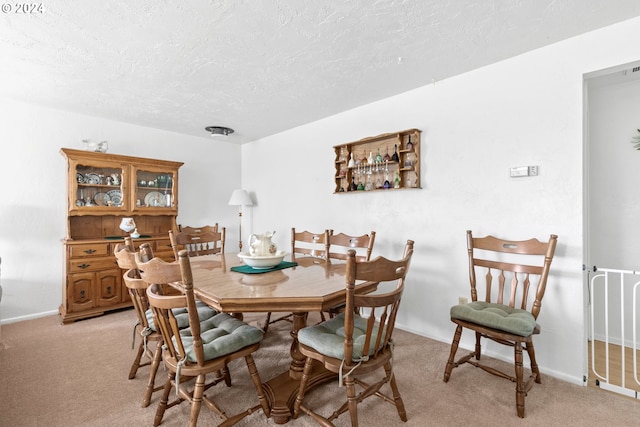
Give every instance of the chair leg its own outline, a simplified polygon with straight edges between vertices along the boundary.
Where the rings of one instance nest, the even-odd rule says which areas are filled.
[[[134,379],[136,375],[137,371],[140,366],[140,362],[143,354],[144,352],[144,341],[142,341],[139,346],[138,349],[136,356],[131,367],[128,379]]]
[[[449,358],[446,365],[444,375],[443,381],[447,383],[451,375],[452,371],[455,366],[455,357],[459,344],[461,336],[462,330],[462,326],[458,325],[456,328],[451,346]]]
[[[400,419],[405,422],[407,421],[407,416],[403,401],[401,396],[396,382],[395,375],[392,370],[391,362],[387,362],[384,367],[386,374],[390,379],[389,384],[392,390],[394,402],[399,415]]]
[[[304,367],[300,385],[296,399],[294,403],[293,419],[298,418],[301,408],[306,390],[307,384],[313,363],[311,358],[307,358]]]
[[[156,390],[155,385],[155,379],[159,366],[161,362],[162,354],[162,346],[163,342],[159,340],[156,345],[156,349],[154,353],[154,357],[150,367],[150,370],[148,382],[143,400],[142,407],[148,407],[150,403],[151,397],[154,391]]]
[[[271,312],[267,312],[265,323],[262,329],[265,334],[267,333],[268,327],[270,323],[271,315],[272,314]]]
[[[226,366],[215,374],[219,377],[217,378],[223,378],[226,386],[229,387],[232,385],[232,382],[229,369],[228,370],[228,366],[224,365]]]
[[[163,393],[157,408],[156,413],[154,420],[154,427],[157,427],[162,421],[164,413],[167,408],[169,396],[170,392],[172,388],[172,382],[175,378],[175,373],[169,373],[167,380],[164,387]]]
[[[204,392],[205,380],[207,378],[202,374],[197,376],[194,387],[193,392],[191,404],[190,421],[189,423],[190,427],[196,427],[197,423],[198,416],[201,408]]]
[[[350,415],[351,423],[351,427],[358,427],[357,401],[355,383],[353,375],[349,375],[344,377],[344,381],[346,389],[348,406]]]
[[[255,388],[257,392],[259,402],[261,406],[266,417],[269,418],[270,416],[270,409],[268,401],[265,394],[261,379],[258,372],[254,359],[250,353],[249,355],[245,356],[245,360],[252,380]]]
[[[523,378],[523,363],[522,346],[520,342],[516,342],[514,346],[515,369],[516,381],[516,402],[517,414],[519,418],[524,418],[525,406],[525,399],[526,393],[525,386]]]
[[[475,358],[476,360],[480,360],[481,358],[481,339],[482,335],[478,332],[476,332],[475,335],[476,340],[475,349]]]
[[[526,344],[525,348],[529,356],[531,366],[531,370],[535,377],[535,382],[539,384],[541,383],[541,376],[537,362],[535,356],[535,351],[534,346],[532,340]]]

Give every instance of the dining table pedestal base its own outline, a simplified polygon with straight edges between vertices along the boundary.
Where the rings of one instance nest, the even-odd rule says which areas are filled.
[[[276,424],[285,424],[292,418],[295,400],[297,396],[300,385],[300,378],[292,378],[291,371],[286,371],[263,384],[264,389],[271,406],[271,417]],[[320,363],[316,363],[312,369],[311,376],[307,385],[307,390],[321,384],[336,379],[337,375],[326,370]]]

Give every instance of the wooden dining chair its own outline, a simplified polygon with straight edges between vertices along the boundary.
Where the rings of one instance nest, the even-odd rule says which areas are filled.
[[[520,241],[505,240],[492,236],[478,238],[473,236],[471,231],[467,231],[467,248],[469,263],[469,276],[471,291],[471,303],[454,305],[450,310],[451,321],[457,324],[444,374],[444,383],[449,381],[453,369],[468,363],[496,376],[508,379],[516,384],[516,403],[517,415],[522,418],[525,416],[525,397],[534,383],[541,383],[541,375],[536,361],[533,340],[533,336],[540,333],[541,328],[537,322],[558,237],[552,234],[546,243],[534,238]],[[511,375],[481,362],[481,338],[486,338],[498,343],[513,347],[515,374]],[[455,357],[459,344],[462,332],[465,328],[475,333],[475,350],[455,361]],[[523,347],[529,355],[531,374],[525,381],[523,363]],[[478,300],[477,279],[485,278],[485,301]]]
[[[155,377],[160,364],[162,349],[162,335],[150,327],[147,316],[149,307],[146,295],[146,283],[140,279],[135,258],[135,249],[130,237],[126,237],[123,243],[117,244],[114,251],[119,268],[124,269],[123,279],[129,293],[136,315],[137,321],[134,327],[132,345],[133,350],[135,346],[136,337],[140,337],[140,343],[129,373],[128,379],[134,379],[140,367],[150,366],[148,382],[143,398],[142,407],[148,407],[153,393],[162,387],[155,387]],[[148,348],[152,343],[156,343],[153,349]],[[142,362],[143,355],[147,357],[146,361]]]
[[[368,234],[360,235],[362,236],[349,235],[342,233],[334,234],[334,229],[329,230],[329,244],[328,259],[346,260],[348,250],[352,249],[356,251],[356,259],[359,261],[369,261],[372,253],[375,240],[376,232],[372,231]],[[330,318],[344,310],[344,304],[340,304],[326,310]],[[321,313],[322,320],[325,320],[324,313]]]
[[[168,373],[168,377],[154,420],[154,427],[161,423],[166,409],[187,400],[191,405],[189,426],[196,426],[202,403],[223,419],[225,425],[232,425],[260,408],[268,418],[270,410],[260,377],[252,355],[259,349],[263,334],[261,330],[251,326],[225,313],[220,313],[204,322],[199,319],[194,294],[192,273],[189,255],[185,249],[179,252],[178,262],[168,263],[159,258],[154,258],[146,262],[136,258],[138,268],[142,279],[150,284],[146,292],[153,314],[155,324],[162,333],[165,345],[163,360]],[[256,390],[259,403],[229,417],[211,397],[204,395],[205,390],[228,379],[227,363],[240,358],[244,358],[252,381]],[[188,329],[181,331],[174,311],[186,308],[188,319]],[[162,287],[176,287],[181,291],[181,295],[166,295]],[[176,389],[177,397],[169,403],[171,389]]]
[[[219,225],[220,224],[216,223],[213,225],[206,225],[201,227],[197,227],[185,226],[178,224],[178,231],[181,232],[186,232],[190,233],[199,232],[217,232],[218,230]]]
[[[315,233],[307,231],[302,231],[298,232],[295,228],[291,228],[291,250],[292,256],[300,255],[326,259],[329,252],[329,229],[325,230],[321,233]]]
[[[146,293],[147,283],[141,279],[136,262],[136,253],[130,237],[126,237],[124,243],[115,245],[115,254],[119,267],[126,270],[122,277],[131,298],[137,320],[134,326],[132,349],[135,348],[136,337],[140,337],[140,343],[138,347],[136,356],[129,372],[129,379],[135,379],[139,367],[150,366],[148,381],[143,398],[142,407],[148,407],[153,393],[163,388],[162,386],[155,386],[155,380],[161,359],[163,340],[161,333],[157,331],[154,325],[152,315]],[[204,320],[212,317],[217,314],[215,310],[198,301],[197,306],[200,318]],[[153,252],[149,243],[143,243],[140,248],[140,258],[147,261],[153,258]],[[188,326],[188,320],[185,315],[186,311],[176,310],[175,314],[179,321],[179,325],[182,329]],[[154,349],[150,349],[151,343],[155,343]],[[143,355],[148,359],[142,362]]]
[[[371,256],[375,240],[376,232],[372,231],[368,234],[360,235],[362,236],[348,235],[341,232],[336,234],[335,235],[334,230],[329,230],[329,253],[328,258],[331,259],[346,260],[348,250],[352,249],[356,250],[356,257],[358,261],[369,261]]]
[[[298,393],[294,405],[294,419],[303,412],[323,426],[334,425],[330,422],[346,411],[350,413],[351,426],[358,426],[358,416],[357,405],[370,396],[377,396],[394,405],[402,421],[407,421],[407,415],[392,367],[394,346],[392,335],[413,251],[414,242],[408,239],[402,258],[396,261],[378,257],[371,261],[357,261],[355,250],[348,250],[346,269],[346,308],[344,312],[322,323],[298,330],[299,349],[306,359]],[[315,361],[319,361],[329,371],[338,374],[339,388],[344,384],[346,391],[346,401],[329,416],[323,416],[311,408],[305,398]],[[395,288],[387,292],[363,295],[356,292],[356,281],[380,282],[395,282]],[[368,373],[384,370],[384,375],[376,381]],[[383,394],[380,388],[388,383],[393,397]],[[358,395],[356,385],[362,388]]]
[[[308,256],[326,260],[329,250],[329,230],[326,230],[322,233],[313,233],[308,231],[296,232],[295,228],[291,228],[291,255],[292,261],[295,261],[296,255],[303,256]],[[266,334],[270,325],[279,321],[286,321],[291,322],[293,316],[291,312],[271,320],[272,313],[268,312],[263,326],[263,330]]]
[[[218,223],[214,226],[207,226],[198,228],[188,227],[182,227],[182,231],[175,233],[170,229],[169,236],[172,248],[174,252],[175,258],[177,261],[179,251],[184,249],[188,251],[189,256],[197,256],[224,253],[225,251],[226,230],[225,226],[218,230]]]

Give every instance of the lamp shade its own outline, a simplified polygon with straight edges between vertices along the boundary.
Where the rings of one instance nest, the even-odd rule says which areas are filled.
[[[252,206],[253,204],[251,199],[249,195],[246,190],[238,189],[233,191],[228,204],[236,206]]]

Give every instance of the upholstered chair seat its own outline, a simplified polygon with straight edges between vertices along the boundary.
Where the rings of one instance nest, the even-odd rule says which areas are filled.
[[[215,359],[235,352],[243,348],[260,342],[263,338],[263,334],[262,330],[253,326],[249,325],[226,313],[220,313],[205,320],[200,323],[200,334],[204,351],[204,360],[210,360]],[[189,361],[193,362],[197,362],[194,352],[193,345],[193,338],[190,327],[180,330],[181,341],[185,348],[185,352]],[[175,335],[173,338],[174,345],[178,345]]]
[[[303,344],[327,356],[342,360],[345,356],[344,351],[345,329],[344,330],[345,318],[344,312],[322,323],[301,329],[298,334],[298,339],[299,343]],[[352,361],[357,362],[363,358],[363,351],[367,334],[367,319],[363,318],[360,315],[354,314],[353,346]],[[373,327],[372,336],[378,336],[378,324]],[[377,348],[371,346],[368,356],[373,355]]]
[[[535,317],[528,311],[511,307],[507,305],[480,301],[475,301],[467,304],[461,304],[451,307],[450,312],[451,318],[456,319],[463,320],[484,326],[489,328],[496,329],[522,336],[527,336],[532,334],[538,328]]]

